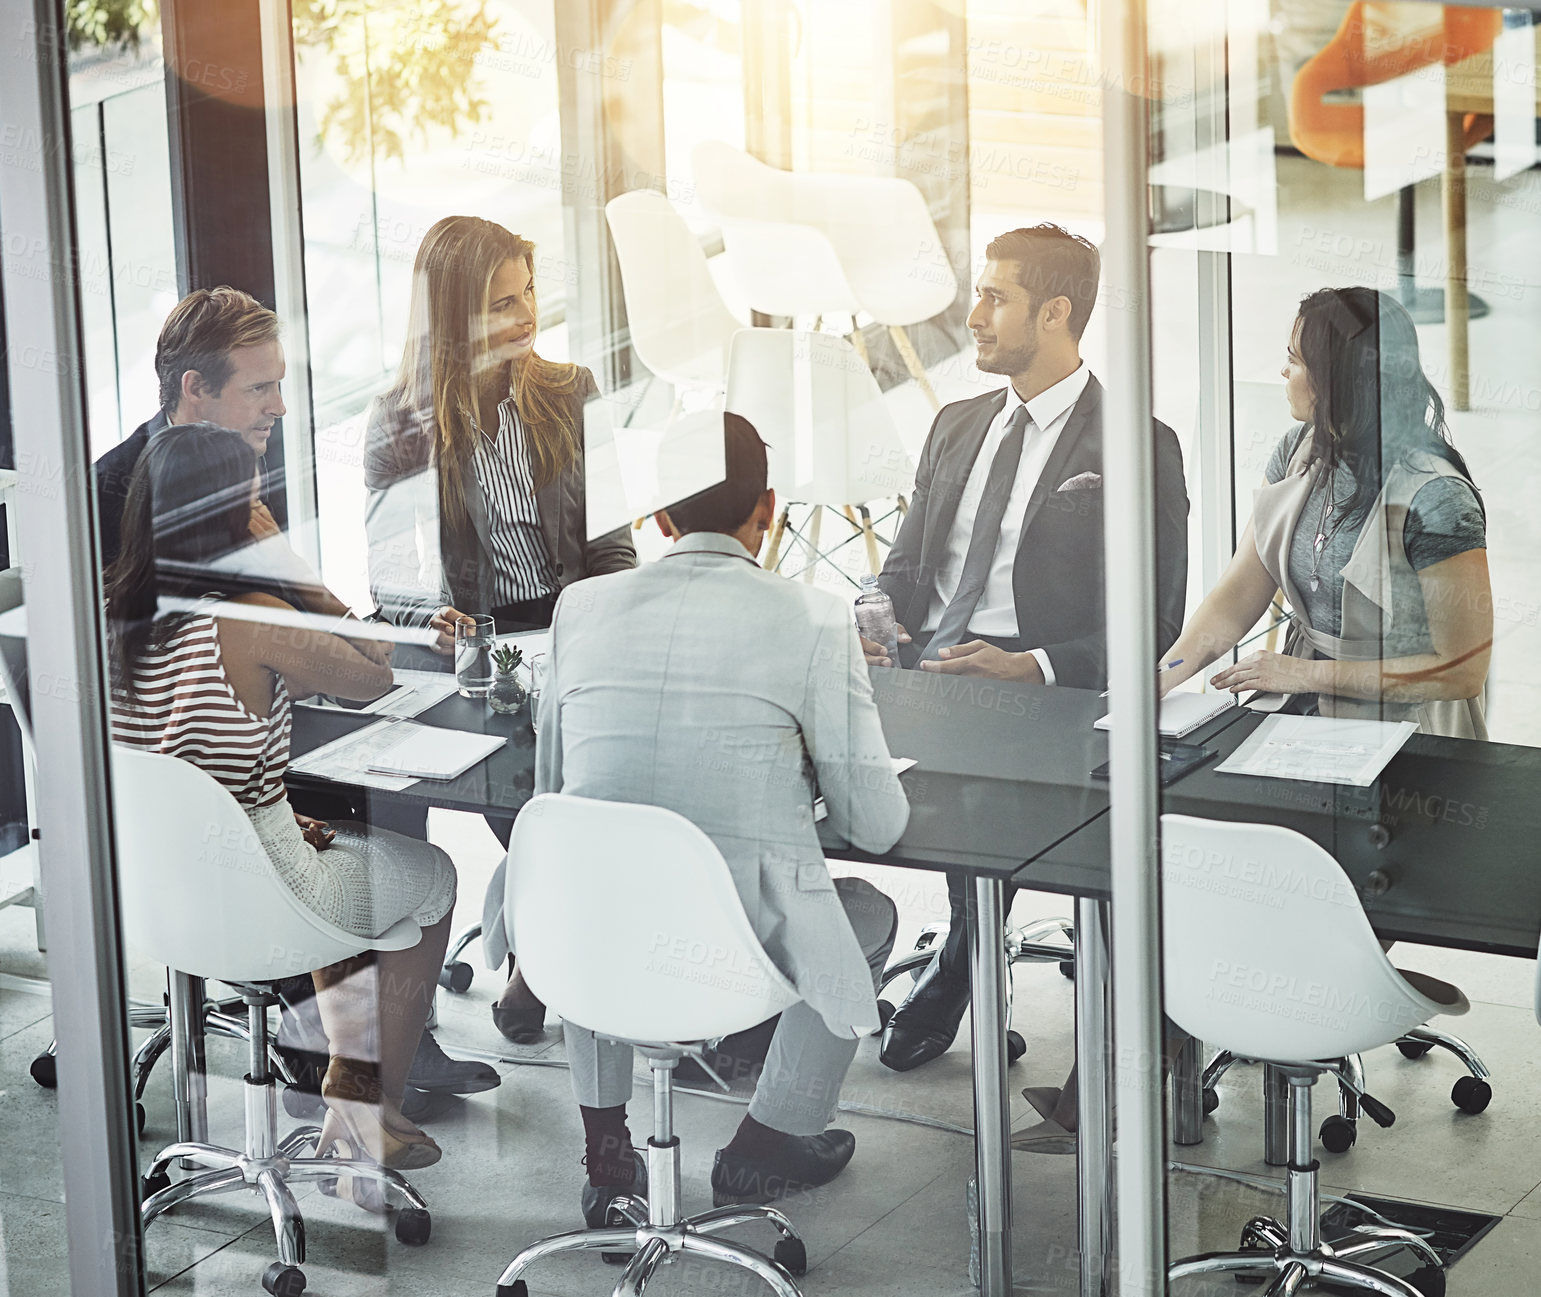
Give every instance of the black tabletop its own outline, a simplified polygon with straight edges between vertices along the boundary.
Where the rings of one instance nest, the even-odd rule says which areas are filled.
[[[1333,853],[1357,886],[1375,929],[1384,937],[1534,958],[1541,929],[1541,748],[1420,735],[1412,736],[1371,787],[1359,788],[1221,774],[1211,764],[1161,791],[1163,811],[1213,818],[1275,824],[1300,831]],[[1108,819],[1101,815],[1014,874],[1016,883],[1039,890],[1106,897],[1109,891]],[[1263,721],[1261,716],[1246,713],[1210,741],[1222,760]]]

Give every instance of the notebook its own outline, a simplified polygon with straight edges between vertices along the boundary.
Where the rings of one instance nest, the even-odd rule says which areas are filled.
[[[1203,725],[1236,705],[1236,697],[1228,692],[1201,693],[1183,690],[1170,693],[1161,702],[1159,720],[1159,734],[1167,738],[1183,738]],[[1110,715],[1104,715],[1095,722],[1094,728],[1103,731],[1110,731]]]
[[[441,781],[454,779],[506,743],[503,736],[477,734],[425,725],[406,720],[394,722],[388,741],[383,741],[370,753],[368,769],[376,773]]]

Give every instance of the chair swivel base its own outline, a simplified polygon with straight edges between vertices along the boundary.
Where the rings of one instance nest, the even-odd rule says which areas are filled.
[[[1243,1246],[1239,1251],[1201,1254],[1179,1262],[1169,1269],[1170,1283],[1195,1276],[1228,1273],[1239,1275],[1255,1274],[1266,1281],[1271,1272],[1274,1277],[1263,1297],[1291,1297],[1309,1279],[1378,1293],[1386,1297],[1432,1297],[1429,1290],[1361,1263],[1365,1258],[1406,1247],[1424,1258],[1430,1276],[1437,1275],[1430,1285],[1434,1293],[1442,1293],[1444,1276],[1439,1257],[1418,1234],[1390,1229],[1365,1232],[1364,1241],[1341,1247],[1320,1243],[1310,1250],[1296,1252],[1289,1246],[1287,1230],[1276,1220],[1260,1217],[1249,1222],[1243,1231]]]
[[[633,1042],[648,1058],[655,1078],[654,1133],[646,1148],[648,1188],[646,1202],[630,1196],[617,1197],[609,1206],[613,1228],[575,1230],[538,1241],[517,1254],[498,1279],[495,1297],[528,1297],[528,1286],[520,1274],[532,1264],[550,1255],[572,1251],[634,1252],[613,1289],[612,1297],[639,1297],[660,1267],[680,1255],[693,1255],[743,1269],[760,1278],[777,1297],[802,1297],[794,1278],[806,1272],[806,1245],[788,1219],[773,1207],[738,1203],[684,1218],[680,1211],[680,1144],[673,1132],[673,1070],[685,1051],[679,1047]],[[780,1236],[772,1257],[736,1243],[711,1237],[719,1231],[758,1220],[772,1224]]]
[[[275,1297],[300,1297],[307,1281],[301,1268],[306,1253],[304,1220],[289,1185],[293,1183],[351,1181],[364,1191],[349,1197],[373,1196],[402,1207],[393,1224],[398,1241],[412,1246],[428,1242],[432,1221],[424,1199],[399,1172],[368,1160],[301,1156],[318,1143],[320,1127],[304,1126],[277,1138],[277,1101],[273,1076],[267,1071],[268,1047],[266,1012],[275,999],[260,987],[245,988],[250,1071],[245,1078],[245,1151],[192,1141],[175,1142],[159,1150],[143,1180],[142,1223],[145,1228],[166,1211],[200,1197],[245,1189],[263,1196],[272,1220],[279,1258],[263,1275],[262,1286]],[[167,1171],[178,1160],[196,1168],[187,1178],[172,1182]]]

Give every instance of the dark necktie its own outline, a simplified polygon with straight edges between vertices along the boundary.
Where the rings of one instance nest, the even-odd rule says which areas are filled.
[[[1010,418],[1006,432],[994,456],[979,504],[958,588],[944,610],[936,630],[922,654],[922,659],[937,659],[941,649],[954,646],[965,639],[969,624],[986,585],[998,546],[1000,528],[1018,471],[1029,417],[1025,405],[1019,405]]]

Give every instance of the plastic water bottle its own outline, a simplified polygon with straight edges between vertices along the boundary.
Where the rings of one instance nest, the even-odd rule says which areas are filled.
[[[880,645],[893,664],[898,665],[898,649],[897,626],[892,600],[880,587],[876,576],[869,574],[860,579],[861,592],[855,601],[855,617],[860,634],[868,640]]]

